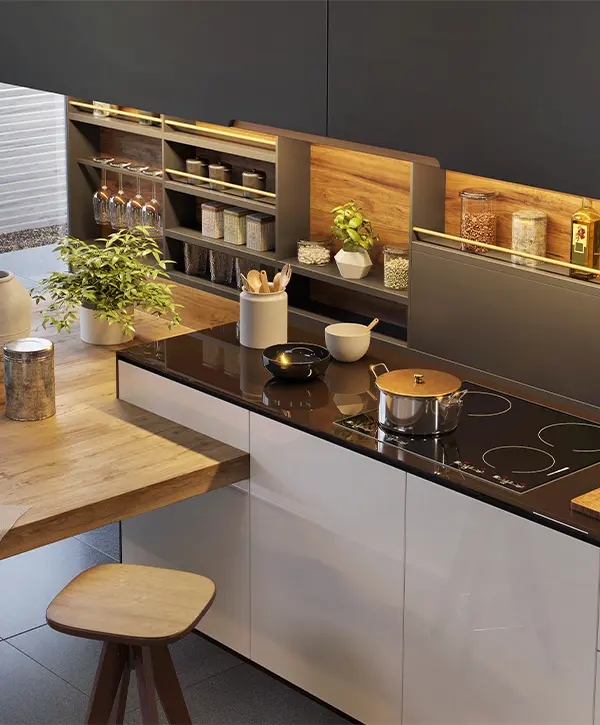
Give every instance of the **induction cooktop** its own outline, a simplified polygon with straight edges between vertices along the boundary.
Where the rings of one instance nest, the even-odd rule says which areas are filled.
[[[600,425],[555,410],[466,382],[462,387],[468,393],[464,396],[459,425],[454,432],[434,437],[413,437],[389,433],[379,428],[377,409],[336,421],[336,425],[342,427],[341,436],[347,439],[354,435],[365,436],[377,440],[380,448],[391,446],[397,449],[399,458],[406,451],[460,470],[491,483],[521,494],[600,462]]]

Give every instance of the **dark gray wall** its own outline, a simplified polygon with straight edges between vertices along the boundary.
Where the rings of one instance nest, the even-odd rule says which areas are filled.
[[[331,0],[329,8],[329,135],[437,157],[444,168],[575,193],[600,197],[600,176],[596,167],[600,87],[594,75],[600,64],[600,2],[515,2],[348,0]]]
[[[512,265],[480,255],[467,255],[460,251],[414,242],[411,253],[409,347],[597,406],[600,406],[600,376],[597,369],[600,356],[600,327],[596,322],[600,317],[600,286],[558,275]]]
[[[94,98],[153,111],[226,125],[234,118],[320,134],[326,133],[326,0],[170,0],[146,1],[45,0],[28,2],[0,2],[0,81],[86,98]]]

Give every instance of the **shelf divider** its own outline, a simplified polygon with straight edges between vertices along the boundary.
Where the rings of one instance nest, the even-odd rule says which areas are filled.
[[[275,252],[262,252],[249,249],[244,245],[236,245],[225,242],[223,239],[214,239],[203,235],[199,232],[191,228],[185,227],[174,227],[165,229],[165,237],[191,244],[204,247],[254,261],[273,267],[282,267],[283,263],[277,262]]]
[[[236,192],[228,192],[211,189],[207,186],[198,186],[182,182],[166,180],[164,183],[165,189],[210,200],[218,201],[235,206],[246,208],[252,211],[267,213],[276,216],[276,205],[256,199],[250,199],[242,196]]]
[[[161,127],[147,126],[131,121],[126,121],[108,117],[96,117],[91,113],[70,111],[68,117],[70,121],[112,129],[138,135],[156,138],[162,138],[163,132]]]

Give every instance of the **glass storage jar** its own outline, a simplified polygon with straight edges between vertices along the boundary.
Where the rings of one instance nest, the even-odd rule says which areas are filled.
[[[496,192],[470,188],[460,192],[461,204],[461,213],[460,234],[462,238],[493,245],[496,245],[496,234],[497,218],[494,206],[494,201],[497,196]],[[485,253],[487,249],[474,245],[462,244],[462,250],[480,254]]]
[[[409,255],[407,247],[396,245],[391,246],[385,246],[383,251],[384,255],[384,286],[389,289],[402,290],[407,289],[409,278]]]
[[[299,240],[297,248],[297,253],[298,263],[310,265],[324,265],[329,263],[331,259],[330,243],[329,239],[325,239],[303,240]]]
[[[512,213],[512,249],[518,251],[543,257],[546,255],[548,215],[538,210],[526,209]],[[515,255],[511,255],[511,259],[514,264],[530,266],[537,266],[539,262]]]
[[[205,276],[207,267],[208,255],[208,250],[204,247],[194,244],[184,243],[184,270],[186,274],[197,276]]]
[[[256,263],[250,260],[243,258],[235,257],[235,269],[236,283],[237,289],[241,291],[243,287],[244,283],[242,276],[243,274],[246,278],[251,269],[256,269]]]
[[[233,276],[233,257],[226,253],[210,250],[209,255],[210,278],[212,282],[227,285],[231,284]]]

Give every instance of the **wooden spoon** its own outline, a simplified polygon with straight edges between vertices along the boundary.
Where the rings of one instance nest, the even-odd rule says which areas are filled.
[[[261,270],[260,272],[261,286],[260,292],[268,294],[272,290],[270,290],[268,278],[267,274],[265,270]]]
[[[247,278],[248,286],[251,292],[255,293],[259,293],[261,290],[261,286],[262,282],[260,274],[258,270],[253,269],[248,272]]]
[[[273,292],[277,292],[280,291],[280,285],[281,273],[279,272],[278,271],[274,277],[272,289]]]
[[[280,275],[279,286],[279,290],[281,291],[285,290],[290,280],[292,272],[290,264],[286,264],[282,269]]]
[[[367,326],[367,330],[370,331],[379,323],[379,318],[374,318],[371,323]]]

